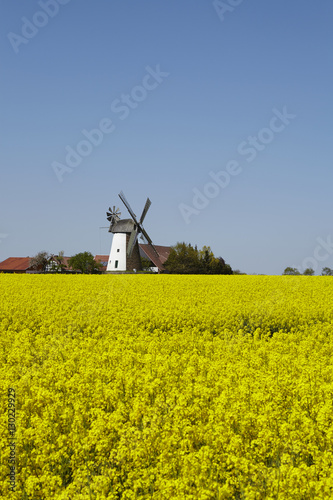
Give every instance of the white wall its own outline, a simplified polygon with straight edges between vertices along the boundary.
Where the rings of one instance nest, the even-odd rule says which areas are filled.
[[[113,236],[110,253],[109,259],[107,267],[107,271],[126,271],[126,233],[114,233]],[[116,261],[118,261],[118,265],[116,268]]]

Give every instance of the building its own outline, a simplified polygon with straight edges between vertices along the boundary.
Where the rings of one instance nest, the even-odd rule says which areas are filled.
[[[140,256],[145,259],[150,261],[151,265],[151,269],[156,272],[158,272],[158,263],[154,261],[156,260],[156,255],[151,245],[145,244],[139,244]],[[168,257],[170,253],[171,247],[167,246],[155,245],[154,246],[156,250],[159,255],[159,259],[162,264],[164,264]]]
[[[156,255],[151,246],[147,244],[142,244],[138,244],[139,247],[140,257],[150,262],[150,267],[153,272],[158,272],[158,266],[156,262]],[[168,246],[154,245],[159,255],[160,263],[164,264],[168,257],[170,253],[171,247]],[[96,255],[95,260],[99,262],[103,265],[102,272],[106,271],[108,263],[110,256],[108,255]]]
[[[0,272],[9,273],[26,273],[30,271],[32,271],[30,264],[30,257],[11,257],[9,258],[8,258],[2,262],[0,262]]]
[[[10,257],[0,263],[0,273],[36,273],[37,271],[32,269],[30,265],[30,257]],[[156,260],[156,255],[151,246],[147,244],[139,244],[140,256],[151,263],[151,269],[157,272],[158,270],[155,260]],[[156,245],[155,247],[160,257],[162,264],[166,261],[170,252],[170,247]],[[94,257],[96,262],[100,262],[102,265],[101,272],[106,272],[109,259],[109,255],[97,255]],[[57,272],[57,268],[59,264],[55,256],[51,256],[47,267],[45,271],[50,273]],[[69,262],[70,257],[63,257],[63,273],[73,273],[76,271],[69,267],[68,260]]]
[[[105,273],[108,263],[109,256],[107,255],[96,255],[94,258],[96,262],[98,262],[102,265],[101,272]]]

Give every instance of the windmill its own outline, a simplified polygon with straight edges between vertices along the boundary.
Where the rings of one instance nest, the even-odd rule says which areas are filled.
[[[157,251],[153,244],[151,239],[143,226],[143,222],[151,205],[151,201],[147,197],[139,222],[125,197],[124,193],[121,190],[119,197],[127,209],[131,217],[130,219],[120,219],[121,212],[114,205],[107,213],[107,219],[110,223],[109,232],[113,232],[113,237],[108,264],[107,271],[130,271],[134,269],[138,270],[142,270],[138,240],[139,234],[146,240],[154,255],[154,262],[159,271],[164,269]]]

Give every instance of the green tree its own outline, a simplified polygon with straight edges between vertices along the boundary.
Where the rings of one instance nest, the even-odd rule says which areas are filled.
[[[316,273],[315,272],[312,268],[307,268],[303,273],[303,275],[308,276],[312,276]]]
[[[220,257],[218,258],[219,262],[218,269],[220,269],[220,272],[216,272],[215,274],[219,274],[232,275],[233,273],[232,267],[228,264]]]
[[[79,271],[85,274],[93,274],[97,273],[101,271],[102,265],[98,262],[96,262],[93,256],[90,252],[82,252],[84,253],[79,253],[71,257],[68,262],[69,266],[75,271]]]
[[[200,250],[190,244],[183,243],[178,243],[172,248],[168,258],[164,265],[166,269],[169,273],[180,274],[232,274],[232,270],[230,266],[226,264],[223,258],[221,257],[216,258],[213,253],[210,247],[205,246]]]
[[[199,266],[201,267],[201,272],[205,274],[210,274],[214,265],[214,260],[215,258],[213,253],[210,247],[205,246],[204,245],[202,249],[198,251]]]
[[[284,270],[283,275],[300,275],[300,273],[297,269],[297,268],[288,267]]]
[[[40,252],[30,259],[30,266],[33,270],[41,272],[45,272],[48,265],[50,256],[49,256],[48,252],[44,251]]]
[[[225,263],[224,259],[221,257],[215,258],[217,257],[213,257],[210,262],[209,267],[207,271],[207,274],[222,274],[229,275],[233,274],[233,272],[231,266]]]
[[[200,274],[202,270],[202,265],[199,258],[198,250],[190,244],[182,243],[178,242],[175,246],[172,247],[168,258],[164,265],[167,271],[174,274]]]
[[[324,267],[322,270],[322,276],[333,276],[333,271],[332,269],[328,267]]]
[[[155,266],[153,265],[149,259],[142,257],[141,258],[141,262],[142,270],[145,271],[149,271],[150,268]]]

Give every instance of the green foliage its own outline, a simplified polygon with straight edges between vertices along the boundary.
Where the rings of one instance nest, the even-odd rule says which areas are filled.
[[[172,247],[168,258],[164,265],[166,269],[169,273],[178,274],[201,274],[201,269],[199,260],[198,251],[190,244],[187,245],[184,241],[183,243],[178,243],[173,247]]]
[[[324,267],[322,270],[322,276],[333,276],[333,271],[332,269],[328,267]]]
[[[307,268],[303,273],[303,275],[308,276],[312,276],[316,273],[315,272],[312,268]]]
[[[205,246],[200,250],[190,244],[186,244],[185,242],[179,242],[174,246],[172,247],[168,258],[164,265],[167,271],[168,272],[174,274],[232,274],[232,270],[230,266],[226,264],[222,257],[216,258],[213,253],[210,247]]]
[[[300,273],[296,268],[288,267],[284,270],[283,275],[300,275]]]
[[[142,270],[145,271],[149,271],[150,269],[153,265],[150,260],[143,257],[141,257],[141,262]]]
[[[102,265],[98,262],[96,262],[93,255],[89,252],[82,252],[84,253],[79,253],[73,256],[69,260],[69,265],[73,270],[81,272],[85,274],[94,274],[100,272]]]

